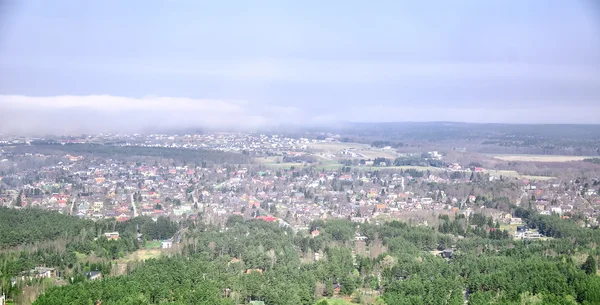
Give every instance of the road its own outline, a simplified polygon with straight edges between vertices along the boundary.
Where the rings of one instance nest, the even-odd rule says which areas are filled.
[[[134,217],[137,217],[138,215],[136,204],[135,205],[133,194],[128,195],[130,196],[130,203],[133,209],[134,215]]]
[[[75,201],[76,201],[74,197],[75,196],[71,196],[74,198],[69,198],[71,201],[71,205],[69,215],[73,215],[75,205]]]

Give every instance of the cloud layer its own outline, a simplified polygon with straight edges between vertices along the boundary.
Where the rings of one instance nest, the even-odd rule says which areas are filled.
[[[293,123],[301,120],[298,108],[251,104],[246,101],[230,100],[196,99],[172,97],[151,97],[135,98],[106,95],[34,97],[19,95],[0,95],[0,132],[8,134],[76,134],[98,132],[126,132],[161,131],[188,128],[251,130],[270,128],[285,123]]]
[[[479,106],[457,107],[451,103],[442,104],[414,103],[410,105],[391,105],[367,99],[363,104],[340,107],[336,105],[323,105],[319,107],[300,105],[293,107],[254,101],[218,99],[200,99],[150,96],[138,98],[107,95],[57,96],[39,97],[19,95],[0,95],[0,134],[23,135],[72,134],[108,132],[115,133],[175,131],[185,129],[252,131],[277,130],[285,128],[325,127],[350,122],[449,121],[480,123],[600,123],[592,114],[600,112],[600,105],[591,101],[575,107],[570,104],[549,104],[543,107],[543,102],[523,100],[519,103],[513,102],[511,106],[499,107]]]

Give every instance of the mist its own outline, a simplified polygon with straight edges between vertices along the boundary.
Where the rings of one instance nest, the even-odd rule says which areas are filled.
[[[460,1],[449,3],[437,1],[381,1],[376,5],[362,1],[311,1],[300,3],[267,0],[261,3],[185,1],[38,1],[22,0],[0,8],[0,132],[7,134],[130,132],[192,128],[223,130],[276,130],[286,127],[332,126],[347,122],[449,121],[477,123],[551,123],[598,124],[600,108],[600,5],[591,0],[521,0]]]

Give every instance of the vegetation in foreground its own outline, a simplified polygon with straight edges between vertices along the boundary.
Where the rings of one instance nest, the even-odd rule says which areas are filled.
[[[333,304],[343,297],[359,304],[462,304],[467,300],[469,304],[598,304],[600,300],[600,279],[596,274],[597,244],[600,240],[600,231],[581,227],[573,221],[551,216],[538,216],[531,211],[518,209],[515,213],[528,220],[529,225],[554,238],[546,241],[513,241],[483,215],[442,219],[440,228],[416,227],[394,221],[380,225],[357,224],[344,220],[314,221],[311,229],[319,229],[321,234],[315,238],[274,224],[256,220],[245,221],[236,215],[229,218],[226,231],[213,226],[193,225],[189,227],[182,253],[172,258],[152,259],[131,269],[128,275],[108,278],[101,281],[83,281],[69,286],[50,288],[34,304],[93,304],[99,300],[104,304],[247,304],[251,301],[261,301],[267,304]],[[368,236],[367,248],[373,252],[353,253],[354,235]],[[456,249],[449,259],[429,252],[452,247]],[[322,253],[322,260],[307,262],[302,259],[315,253]],[[388,249],[374,256],[376,249],[381,246]],[[584,262],[577,262],[577,257],[585,257]]]

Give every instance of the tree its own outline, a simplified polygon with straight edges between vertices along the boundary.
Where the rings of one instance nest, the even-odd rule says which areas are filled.
[[[16,199],[15,206],[20,207],[22,206],[22,200],[23,190],[21,190]]]
[[[589,275],[596,274],[597,268],[597,264],[595,259],[592,255],[588,255],[587,259],[586,260],[582,266],[582,268],[585,272],[585,273]]]

